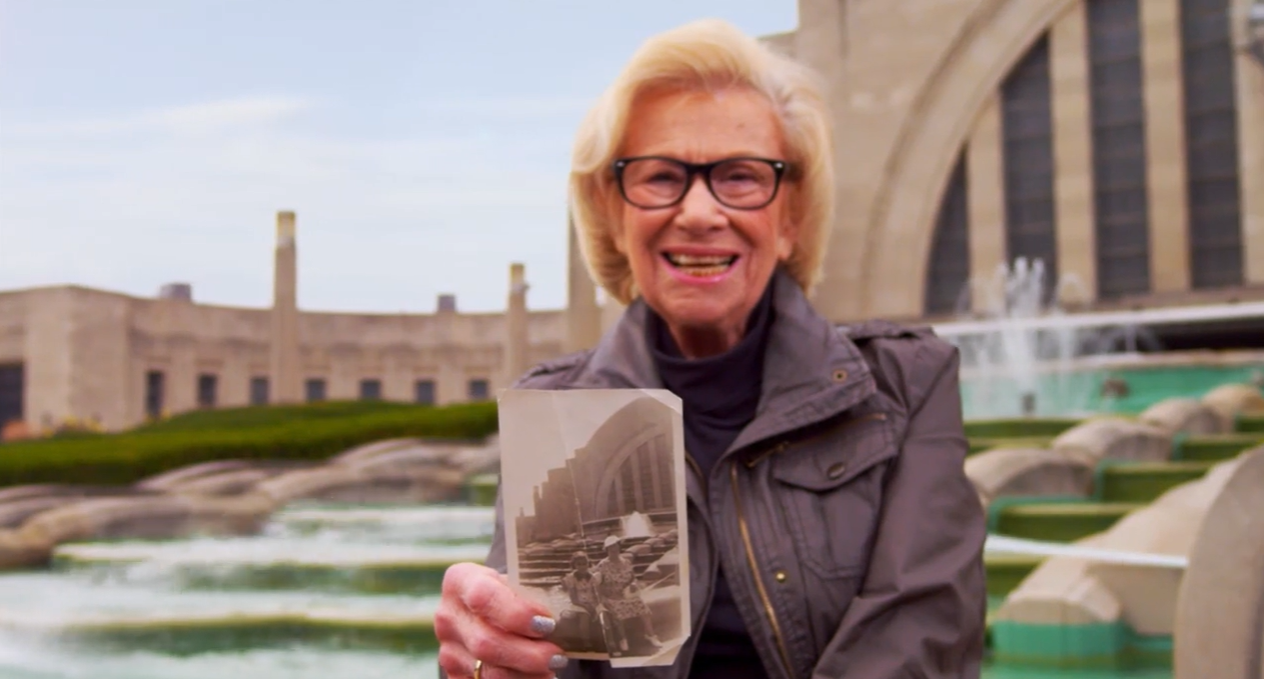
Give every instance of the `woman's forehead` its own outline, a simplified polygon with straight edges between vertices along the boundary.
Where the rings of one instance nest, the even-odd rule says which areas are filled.
[[[781,129],[773,107],[764,96],[748,88],[713,90],[656,91],[644,94],[633,103],[623,141],[621,156],[664,155],[695,162],[742,155],[768,157],[780,157],[783,149]]]

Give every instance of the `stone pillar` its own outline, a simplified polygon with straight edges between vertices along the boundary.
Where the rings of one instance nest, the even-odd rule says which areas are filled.
[[[797,0],[799,25],[794,35],[792,50],[797,60],[815,71],[825,86],[824,96],[834,117],[836,210],[829,246],[824,256],[824,275],[813,295],[813,303],[820,313],[833,323],[856,320],[876,311],[878,316],[888,313],[884,308],[868,309],[866,303],[867,287],[875,283],[865,280],[864,260],[869,236],[867,205],[871,203],[876,182],[890,180],[877,171],[872,159],[886,139],[882,134],[875,137],[865,125],[871,124],[873,92],[858,92],[854,101],[850,90],[863,87],[854,84],[850,64],[849,26],[854,3],[843,0]]]
[[[1186,166],[1180,7],[1180,0],[1146,0],[1138,4],[1140,10],[1148,195],[1150,270],[1151,287],[1154,292],[1171,292],[1188,290],[1190,285],[1188,186]]]
[[[525,280],[525,269],[522,263],[512,263],[510,267],[510,281],[505,323],[506,332],[505,347],[504,384],[511,384],[526,372],[530,366],[528,315],[526,297],[528,286]]]
[[[73,319],[74,309],[73,290],[67,286],[32,291],[27,301],[24,340],[25,375],[24,414],[29,431],[36,432],[53,427],[72,415],[73,375]]]
[[[998,267],[1006,263],[1005,201],[1003,143],[1000,110],[1000,95],[998,90],[990,96],[975,123],[967,143],[967,172],[969,249],[969,278],[972,289],[972,309],[976,312],[984,311],[988,303],[987,286]]]
[[[595,285],[585,265],[573,219],[568,216],[568,289],[567,312],[567,352],[575,352],[593,347],[600,340],[601,330],[601,314],[597,304]]]
[[[466,338],[461,335],[457,326],[459,319],[455,294],[440,294],[437,301],[435,317],[436,331],[436,344],[434,349],[438,366],[436,377],[436,405],[444,405],[467,401],[466,366],[462,340]]]
[[[1090,75],[1087,32],[1087,11],[1085,3],[1075,3],[1053,25],[1050,32],[1050,65],[1053,133],[1055,207],[1058,275],[1063,280],[1072,277],[1079,280],[1088,296],[1097,298],[1096,251],[1092,149],[1092,125],[1090,103]],[[1089,300],[1077,299],[1065,301],[1084,302]]]
[[[295,238],[295,213],[291,211],[282,211],[277,213],[277,240],[275,252],[274,285],[274,300],[271,323],[271,359],[270,400],[275,403],[296,403],[302,400],[302,392],[297,301],[297,252]]]
[[[1252,39],[1247,18],[1251,10],[1251,0],[1234,0],[1232,30],[1235,44],[1236,100],[1238,113],[1239,169],[1244,259],[1244,283],[1251,285],[1264,284],[1264,64],[1256,59],[1249,48]]]
[[[1259,613],[1264,607],[1264,570],[1259,566],[1264,559],[1264,492],[1264,446],[1241,454],[1232,464],[1236,467],[1204,515],[1196,538],[1189,551],[1189,564],[1179,586],[1173,632],[1173,668],[1175,679],[1259,679],[1264,673],[1264,621]]]

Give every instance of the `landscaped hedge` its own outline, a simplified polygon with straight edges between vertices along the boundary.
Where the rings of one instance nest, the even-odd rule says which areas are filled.
[[[140,426],[131,431],[146,433],[237,429],[290,424],[298,422],[375,416],[390,413],[415,413],[436,410],[435,408],[405,403],[366,400],[362,401],[327,401],[299,404],[194,410]]]
[[[23,441],[0,445],[0,486],[38,483],[129,484],[162,472],[202,462],[230,459],[323,460],[358,445],[382,439],[408,437],[480,439],[497,430],[496,404],[490,402],[438,408],[400,404],[377,403],[369,405],[333,404],[251,408],[193,413],[123,433],[90,438]]]

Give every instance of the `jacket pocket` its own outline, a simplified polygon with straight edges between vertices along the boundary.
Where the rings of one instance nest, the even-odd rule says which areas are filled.
[[[820,577],[833,579],[857,576],[866,572],[872,542],[881,509],[882,482],[886,465],[898,452],[889,423],[882,413],[870,413],[842,423],[836,430],[797,445],[792,445],[773,461],[772,476],[783,486],[777,494],[786,518],[787,529],[794,542],[798,558]]]

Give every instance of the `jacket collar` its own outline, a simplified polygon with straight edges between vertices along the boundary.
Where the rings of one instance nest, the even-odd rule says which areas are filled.
[[[818,314],[793,278],[779,268],[774,275],[774,317],[766,348],[762,392],[755,418],[739,435],[729,449],[734,450],[823,421],[842,413],[876,392],[874,379],[860,351],[848,337]],[[572,383],[575,388],[664,388],[655,368],[646,337],[646,327],[649,309],[639,297],[626,310],[618,322],[600,341],[583,370]]]

